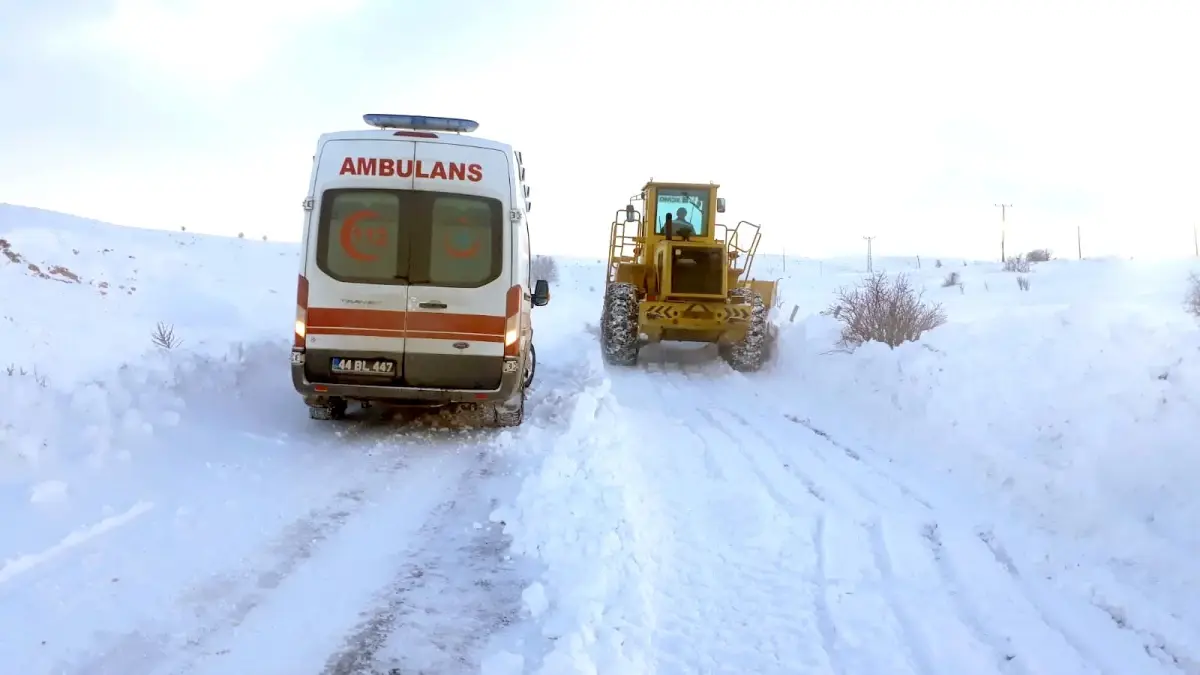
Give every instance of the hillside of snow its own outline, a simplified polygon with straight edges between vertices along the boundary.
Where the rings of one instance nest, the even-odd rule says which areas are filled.
[[[286,369],[299,250],[293,245],[127,228],[0,204],[0,612],[0,654],[8,672],[73,674],[360,673],[836,673],[1199,674],[1200,584],[1195,420],[1200,418],[1200,327],[1181,307],[1193,261],[1057,260],[1032,266],[1026,291],[996,262],[878,258],[875,269],[910,274],[950,319],[915,343],[838,350],[835,319],[821,315],[837,289],[863,277],[862,261],[760,258],[758,276],[782,279],[778,355],[763,373],[735,374],[704,345],[650,346],[635,369],[604,366],[596,343],[604,264],[560,258],[550,306],[534,310],[539,362],[525,426],[511,430],[444,429],[369,417],[333,423],[309,420]],[[152,340],[160,323],[183,341],[166,349]]]

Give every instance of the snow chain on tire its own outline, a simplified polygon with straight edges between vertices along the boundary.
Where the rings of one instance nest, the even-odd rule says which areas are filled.
[[[730,291],[731,297],[741,299],[749,304],[751,309],[746,333],[742,340],[729,345],[722,353],[733,369],[740,372],[755,372],[761,368],[766,359],[769,346],[769,308],[765,304],[760,294],[748,288],[735,288]]]
[[[605,291],[604,306],[601,322],[601,337],[602,349],[606,362],[613,365],[626,366],[636,365],[639,351],[639,310],[636,287],[629,283],[618,282],[608,285]]]

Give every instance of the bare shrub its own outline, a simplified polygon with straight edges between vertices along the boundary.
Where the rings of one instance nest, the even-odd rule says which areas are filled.
[[[1030,283],[1028,277],[1022,276],[1018,276],[1016,280],[1019,288],[1023,291],[1029,291]]]
[[[935,259],[935,267],[940,269],[943,265],[941,260],[937,259],[936,261]]]
[[[961,283],[961,279],[959,273],[955,271],[951,271],[944,279],[942,285],[944,288],[962,284]]]
[[[873,273],[854,288],[840,288],[835,301],[822,314],[833,317],[843,324],[839,346],[854,347],[869,341],[883,342],[893,348],[905,342],[918,339],[923,333],[945,323],[946,317],[940,304],[927,305],[922,302],[923,292],[914,289],[905,274],[899,274],[893,279],[889,279],[885,272]]]
[[[554,282],[558,280],[558,273],[556,261],[553,257],[544,255],[535,255],[532,260],[531,267],[531,273],[534,281],[543,279],[549,282]]]
[[[1007,272],[1011,272],[1026,273],[1030,272],[1031,268],[1029,261],[1022,255],[1008,258],[1004,263],[1003,269]]]
[[[183,341],[174,334],[173,327],[162,322],[158,322],[155,330],[152,334],[152,342],[157,346],[163,349],[169,350],[181,345]]]
[[[1185,296],[1185,310],[1194,317],[1200,318],[1200,276],[1195,272],[1189,273],[1187,290]]]
[[[38,387],[45,388],[48,386],[48,381],[45,375],[39,373],[35,367],[32,371],[28,371],[24,368],[11,363],[5,370],[5,374],[10,377],[15,377],[30,378]]]
[[[1024,256],[1026,260],[1032,263],[1045,262],[1052,260],[1052,251],[1048,249],[1035,249],[1030,251]]]

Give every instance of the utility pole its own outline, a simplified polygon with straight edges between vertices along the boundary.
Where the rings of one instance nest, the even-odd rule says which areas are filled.
[[[1001,254],[1000,259],[1002,263],[1006,261],[1005,250],[1005,231],[1006,209],[1013,206],[1010,204],[995,204],[994,206],[1001,208],[1002,218],[1002,224],[1000,244],[1001,250]]]
[[[1200,257],[1200,239],[1197,238],[1197,227],[1196,225],[1193,226],[1194,252],[1196,257]]]
[[[863,236],[863,239],[867,241],[867,269],[868,273],[873,273],[872,243],[875,236]]]
[[[1081,235],[1081,226],[1077,226],[1077,246],[1078,256],[1079,260],[1082,260]]]

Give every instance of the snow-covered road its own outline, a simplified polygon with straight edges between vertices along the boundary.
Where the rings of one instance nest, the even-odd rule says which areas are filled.
[[[1196,535],[1194,420],[1200,412],[1200,337],[1189,317],[1176,321],[1178,268],[1101,263],[1048,263],[1033,276],[1035,291],[1019,291],[993,264],[959,265],[977,292],[939,286],[940,271],[926,277],[960,320],[897,350],[868,343],[851,354],[830,355],[832,321],[815,315],[838,279],[857,280],[856,270],[803,262],[783,289],[812,316],[785,327],[776,364],[758,374],[735,374],[708,347],[647,347],[635,369],[603,366],[594,332],[603,268],[589,261],[565,262],[550,305],[535,312],[539,367],[524,426],[514,430],[466,431],[399,424],[372,414],[340,424],[309,420],[286,375],[295,246],[133,230],[0,206],[0,235],[7,243],[0,279],[11,301],[0,300],[0,349],[13,364],[0,375],[0,672],[36,675],[597,675],[762,673],[861,675],[1200,675],[1200,539]],[[185,343],[166,350],[148,340],[159,320],[175,326]],[[1111,296],[1102,308],[1087,298],[1098,286]],[[30,268],[71,270],[52,279]]]
[[[341,429],[321,428],[297,413],[270,436],[237,428],[237,418],[211,419],[207,438],[191,438],[187,452],[170,456],[171,470],[155,472],[159,485],[142,484],[134,507],[64,543],[0,566],[0,597],[7,611],[20,606],[20,629],[6,610],[5,662],[22,664],[21,672],[90,675],[119,675],[318,672],[324,675],[384,672],[471,672],[488,635],[517,616],[523,580],[506,554],[500,529],[486,520],[497,496],[490,480],[501,465],[504,445],[514,437],[480,432],[400,430],[381,420],[352,421]]]
[[[573,666],[588,658],[602,671],[675,674],[716,673],[942,674],[1099,675],[1194,673],[1197,665],[1163,639],[1118,621],[1092,598],[1072,595],[1038,577],[1012,554],[988,515],[973,512],[970,503],[946,499],[952,490],[927,498],[870,453],[847,446],[815,423],[790,413],[806,395],[787,398],[763,390],[755,378],[732,373],[706,349],[644,349],[642,366],[632,371],[606,370],[611,386],[599,408],[608,407],[603,428],[622,439],[594,449],[616,455],[597,462],[621,477],[626,520],[615,527],[621,539],[599,549],[622,567],[622,577],[605,581],[626,606],[602,608],[607,616],[575,636],[597,633],[595,646],[583,639],[556,650],[539,673],[585,672]],[[550,565],[586,567],[587,563],[564,551],[543,556]],[[1008,519],[1002,528],[1026,540],[1036,536]],[[1155,617],[1180,636],[1192,629],[1161,615]]]

